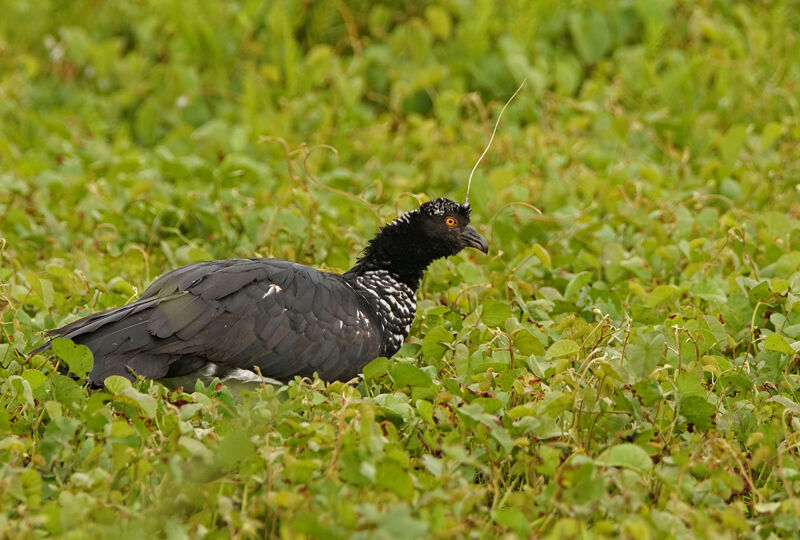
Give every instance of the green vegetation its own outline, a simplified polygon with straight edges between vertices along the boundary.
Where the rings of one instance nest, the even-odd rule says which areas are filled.
[[[92,2],[5,0],[0,21],[0,537],[29,538],[41,536],[367,538],[618,537],[785,537],[800,531],[800,221],[800,9],[796,1],[654,0],[555,2],[473,0],[353,2],[165,0]],[[498,110],[524,77],[529,84],[507,111],[492,149],[473,181],[473,222],[491,243],[490,256],[470,252],[435,264],[425,277],[411,337],[395,359],[373,361],[358,387],[307,380],[239,392],[214,384],[174,392],[157,383],[110,380],[104,391],[90,391],[56,370],[59,363],[82,375],[90,364],[85,351],[61,341],[53,353],[27,360],[23,353],[41,343],[41,331],[130,300],[156,276],[181,264],[212,258],[275,256],[329,269],[347,269],[379,224],[433,196],[463,199],[468,172],[485,144]]]

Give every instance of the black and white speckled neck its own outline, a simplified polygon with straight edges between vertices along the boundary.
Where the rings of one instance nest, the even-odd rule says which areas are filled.
[[[456,254],[468,244],[485,250],[485,240],[469,226],[470,206],[439,198],[425,203],[415,210],[404,214],[388,224],[370,241],[356,265],[342,277],[363,297],[373,313],[371,314],[382,327],[385,356],[390,356],[398,350],[407,336],[415,314],[415,293],[426,269],[436,259]]]
[[[388,357],[395,353],[402,345],[408,334],[415,315],[416,304],[414,291],[386,270],[367,271],[348,280],[351,285],[367,302],[375,311],[384,334],[384,349],[381,354]]]

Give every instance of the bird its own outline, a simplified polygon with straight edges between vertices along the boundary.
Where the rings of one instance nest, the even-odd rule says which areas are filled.
[[[46,353],[55,337],[63,337],[90,348],[94,361],[88,376],[90,385],[101,388],[107,377],[117,375],[127,378],[165,379],[202,376],[248,380],[252,377],[281,382],[316,375],[325,382],[352,381],[373,358],[394,356],[408,336],[416,310],[416,293],[426,269],[435,260],[456,254],[470,246],[488,255],[488,243],[470,223],[471,205],[437,197],[383,225],[362,251],[354,266],[342,274],[322,271],[296,262],[273,258],[242,258],[197,262],[170,271],[153,282],[138,299],[129,304],[99,312],[45,333],[51,339],[31,354]]]

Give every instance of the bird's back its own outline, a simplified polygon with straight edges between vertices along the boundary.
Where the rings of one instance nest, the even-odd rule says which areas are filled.
[[[383,328],[374,308],[343,276],[319,271],[300,264],[278,259],[233,259],[195,263],[172,271],[159,278],[132,304],[92,315],[51,332],[87,346],[93,351],[95,363],[90,378],[94,384],[100,384],[110,375],[132,376],[132,371],[149,379],[187,375],[213,363],[216,375],[223,376],[232,370],[257,368],[263,376],[281,380],[318,373],[324,380],[346,380],[356,376],[368,361],[384,353]]]

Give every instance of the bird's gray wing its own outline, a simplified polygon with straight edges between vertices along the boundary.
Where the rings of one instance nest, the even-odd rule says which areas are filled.
[[[325,380],[346,379],[356,375],[366,362],[380,354],[382,334],[368,305],[340,276],[321,272],[299,264],[275,259],[240,259],[199,263],[177,269],[156,280],[135,303],[82,319],[53,332],[88,346],[94,352],[95,364],[89,378],[97,385],[113,374],[131,377],[131,370],[145,377],[154,378],[187,374],[212,361],[223,371],[236,368],[251,369],[257,366],[264,376],[285,380],[297,375],[311,375],[316,371]]]

